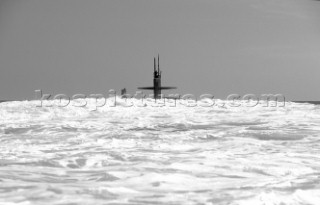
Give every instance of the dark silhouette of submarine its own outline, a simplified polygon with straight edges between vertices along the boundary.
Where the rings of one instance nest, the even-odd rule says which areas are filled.
[[[156,69],[156,58],[154,58],[154,74],[153,83],[153,87],[138,87],[138,89],[149,90],[153,90],[154,98],[155,99],[160,99],[162,97],[161,94],[161,90],[177,89],[175,88],[177,87],[165,87],[161,86],[161,72],[159,66],[159,54],[158,56],[158,69]]]

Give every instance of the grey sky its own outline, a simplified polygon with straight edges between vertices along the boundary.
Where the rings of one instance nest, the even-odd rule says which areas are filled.
[[[320,2],[309,0],[180,0],[68,0],[0,0],[0,99],[34,99],[34,90],[41,89],[46,93],[56,94],[63,93],[70,95],[81,93],[85,94],[98,93],[106,94],[109,89],[119,89],[126,87],[130,93],[135,93],[137,86],[152,86],[153,57],[160,53],[160,66],[163,72],[163,85],[179,87],[174,92],[182,94],[191,93],[197,95],[209,93],[223,99],[229,94],[236,93],[240,94],[251,93],[259,95],[265,93],[283,93],[288,99],[303,100],[320,100],[320,31],[319,18]]]

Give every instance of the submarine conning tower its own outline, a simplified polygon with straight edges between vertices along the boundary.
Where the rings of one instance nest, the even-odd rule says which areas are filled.
[[[153,81],[154,89],[154,98],[157,99],[161,97],[161,72],[159,66],[159,54],[158,56],[158,70],[156,70],[156,60],[154,57],[154,77]]]
[[[158,61],[156,64],[156,58],[154,58],[154,68],[153,83],[153,87],[140,87],[137,89],[153,90],[154,98],[155,99],[160,99],[161,97],[161,90],[170,89],[176,89],[176,87],[162,87],[161,84],[161,73],[159,63],[159,54],[158,56]]]

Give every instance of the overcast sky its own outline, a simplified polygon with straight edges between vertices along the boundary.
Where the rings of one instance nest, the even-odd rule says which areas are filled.
[[[137,86],[152,86],[153,57],[160,53],[160,66],[163,72],[162,77],[162,86],[178,86],[174,92],[182,94],[191,93],[198,96],[204,93],[211,93],[217,98],[225,99],[229,94],[236,93],[241,95],[251,93],[258,95],[266,93],[282,93],[290,100],[320,100],[320,1],[304,0],[153,0],[0,0],[0,99],[34,99],[34,90],[42,89],[44,93],[73,95],[79,93],[87,94],[98,93],[107,94],[109,89],[119,89],[126,87],[129,93],[135,93]]]

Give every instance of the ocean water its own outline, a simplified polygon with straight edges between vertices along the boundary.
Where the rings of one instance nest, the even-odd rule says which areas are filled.
[[[213,106],[209,107],[189,107],[179,104],[175,107],[132,106],[128,108],[120,98],[115,107],[107,106],[96,108],[89,104],[84,107],[66,106],[38,107],[39,101],[5,102],[0,104],[0,204],[65,204],[118,204],[206,204],[280,205],[289,204],[320,204],[320,105],[286,103],[285,107],[265,107],[261,105],[250,107]]]

